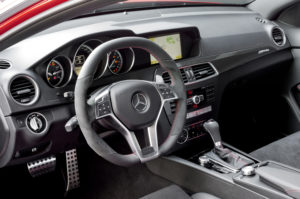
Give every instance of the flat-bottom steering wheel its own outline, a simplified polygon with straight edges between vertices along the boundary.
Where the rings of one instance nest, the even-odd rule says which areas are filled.
[[[91,53],[83,66],[76,83],[75,92],[75,109],[80,128],[89,146],[99,155],[110,162],[122,166],[128,166],[140,162],[144,162],[152,160],[169,151],[176,142],[182,131],[186,117],[186,93],[184,83],[181,77],[180,72],[172,58],[162,49],[158,45],[147,39],[138,37],[123,37],[125,38],[116,39],[109,41],[99,46]],[[169,73],[172,81],[172,85],[141,80],[127,80],[114,83],[98,90],[94,92],[91,97],[88,97],[88,89],[92,85],[96,71],[100,61],[110,52],[120,49],[129,48],[129,47],[142,49],[153,55],[158,61],[161,67]],[[124,136],[130,147],[132,154],[125,155],[118,153],[109,146],[95,131],[92,126],[93,121],[106,119],[112,127]],[[158,140],[157,124],[164,107],[165,103],[172,100],[176,100],[177,106],[171,129],[167,138],[160,146]],[[145,129],[147,133],[148,145],[142,149],[136,137],[135,131]]]

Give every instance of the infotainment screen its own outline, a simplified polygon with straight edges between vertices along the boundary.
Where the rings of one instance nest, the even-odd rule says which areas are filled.
[[[181,45],[180,34],[176,33],[178,34],[172,34],[163,36],[155,37],[150,37],[149,39],[160,46],[162,48],[171,56],[171,58],[175,60],[182,59],[182,49]],[[158,62],[151,54],[150,56],[151,64],[157,64]]]

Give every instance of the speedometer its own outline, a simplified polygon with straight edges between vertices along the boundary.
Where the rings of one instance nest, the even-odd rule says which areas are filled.
[[[78,76],[82,68],[82,67],[90,54],[91,54],[94,49],[103,43],[103,42],[97,39],[93,39],[86,41],[79,46],[75,53],[73,60],[74,70],[77,76]],[[104,58],[103,59],[99,64],[98,70],[96,71],[94,79],[97,79],[101,77],[104,73],[108,63],[108,56]]]
[[[78,76],[84,63],[85,63],[85,61],[92,51],[93,49],[90,47],[84,44],[82,45],[78,48],[78,49],[74,58],[74,69],[77,76]]]
[[[46,73],[47,79],[50,85],[54,87],[58,86],[63,80],[64,78],[64,69],[61,63],[56,60],[51,60],[47,67],[47,71]]]
[[[121,54],[118,50],[114,50],[116,51],[111,52],[109,56],[109,68],[112,73],[117,74],[121,71],[123,64],[123,58]]]

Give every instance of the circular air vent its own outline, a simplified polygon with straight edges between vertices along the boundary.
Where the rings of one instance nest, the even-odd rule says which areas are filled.
[[[281,46],[285,45],[286,41],[286,37],[284,32],[281,28],[277,27],[274,27],[272,30],[272,35],[273,41],[274,41],[276,45]]]
[[[10,93],[12,97],[18,104],[25,105],[30,105],[34,104],[37,100],[39,96],[39,89],[35,81],[31,78],[27,76],[18,76],[11,81],[10,86]]]

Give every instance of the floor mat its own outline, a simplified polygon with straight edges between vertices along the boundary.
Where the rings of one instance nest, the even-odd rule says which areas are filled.
[[[1,199],[21,198],[40,199],[63,199],[64,193],[64,183],[61,175],[59,171],[35,178],[32,178],[29,174],[25,166],[21,165],[22,166],[16,166],[4,168],[0,168],[0,181]]]
[[[170,182],[160,177],[153,174],[147,169],[145,165],[141,164],[136,165],[128,168],[121,167],[111,164],[105,160],[100,157],[88,148],[83,150],[79,150],[79,164],[81,180],[81,188],[69,194],[68,199],[82,199],[86,198],[91,199],[137,199],[143,196],[165,187],[171,184]]]

